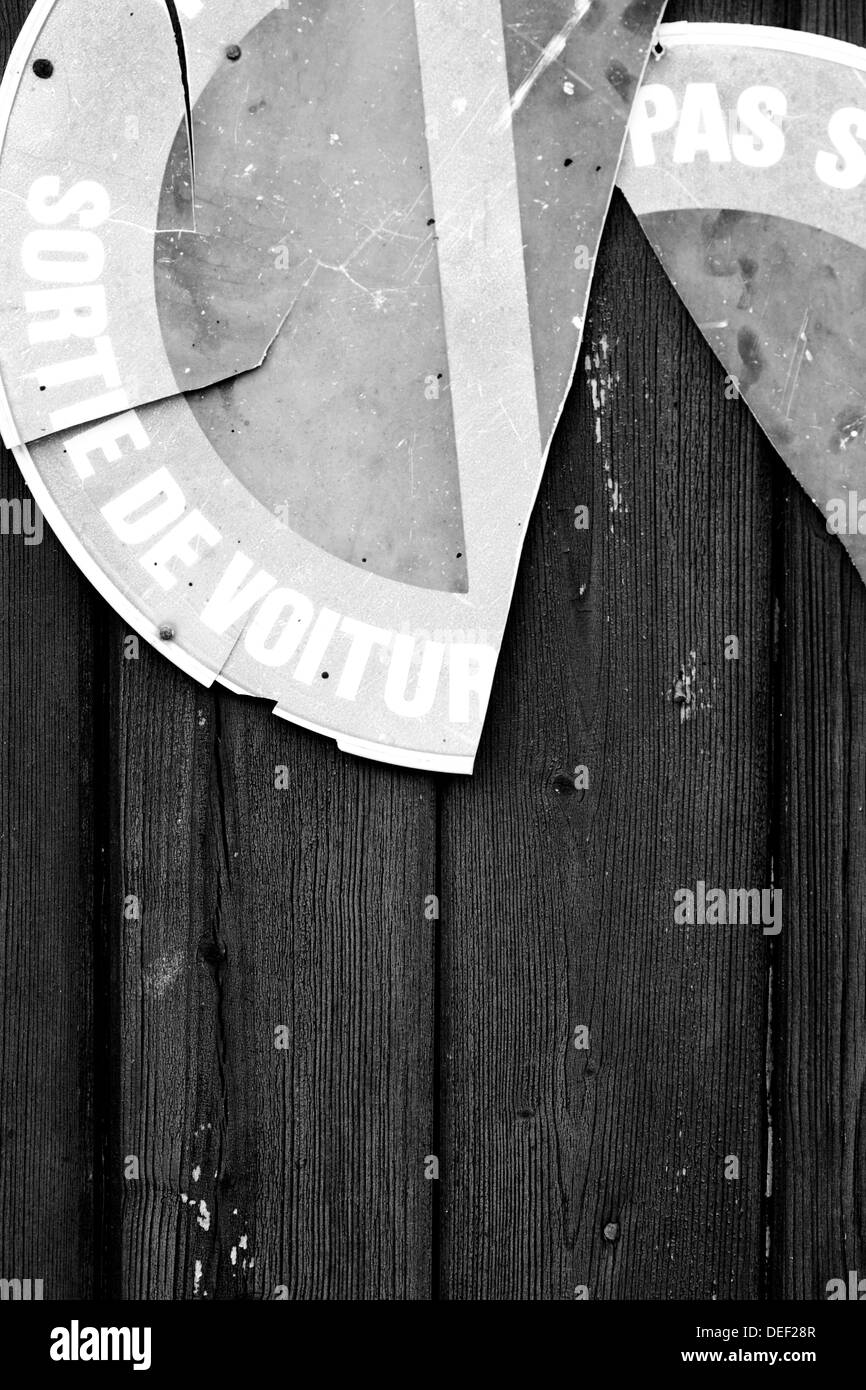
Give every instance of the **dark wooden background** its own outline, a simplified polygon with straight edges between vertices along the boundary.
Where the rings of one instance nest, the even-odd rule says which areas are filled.
[[[609,349],[600,445],[584,367],[578,372],[535,511],[475,778],[393,771],[339,754],[331,743],[275,719],[266,706],[194,685],[143,644],[139,662],[123,660],[124,628],[48,533],[41,548],[0,541],[3,604],[0,625],[0,1277],[44,1278],[46,1297],[272,1298],[281,1286],[293,1299],[569,1299],[585,1284],[591,1299],[824,1298],[826,1281],[866,1265],[866,590],[741,403],[725,399],[724,377],[617,193],[600,256],[583,351]],[[775,940],[749,928],[685,933],[672,926],[672,891],[702,878],[711,884],[781,886],[785,925]],[[866,43],[860,0],[695,0],[671,5],[667,18],[773,23]],[[29,3],[3,0],[0,34],[4,59]],[[694,669],[694,702],[685,721],[671,698],[679,668]],[[0,485],[6,498],[25,494],[12,459],[4,455]],[[592,533],[573,530],[574,506],[592,505]],[[568,776],[578,763],[590,768],[590,790],[576,793]],[[291,791],[274,791],[275,765],[291,767]],[[591,1028],[590,1051],[572,1046],[577,1024]],[[442,899],[439,923],[424,919],[429,893]],[[740,637],[740,661],[724,660],[726,635]],[[738,1155],[740,1180],[725,1180],[725,1157]],[[440,1157],[439,1182],[424,1178],[429,1154]],[[123,916],[127,896],[141,900],[140,920]],[[288,1027],[289,1049],[274,1048],[276,1026]],[[139,1180],[124,1177],[127,1156],[139,1159]]]

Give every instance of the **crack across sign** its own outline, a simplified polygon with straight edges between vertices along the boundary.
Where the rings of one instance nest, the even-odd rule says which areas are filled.
[[[175,0],[163,0],[173,29],[177,51],[181,82],[183,90],[190,174],[193,227],[195,224],[196,180],[194,138],[192,108],[186,51],[182,25]]]
[[[53,360],[76,353],[84,322],[44,317],[72,307],[62,274],[76,275],[83,304],[97,304],[105,359],[92,363],[128,392],[121,417],[70,439],[42,439],[31,463],[83,569],[181,669],[267,701],[277,713],[371,758],[444,771],[471,771],[521,547],[547,448],[573,374],[591,273],[625,134],[630,88],[619,85],[615,104],[583,79],[611,67],[639,82],[661,0],[640,0],[641,24],[619,20],[635,0],[558,0],[546,8],[520,0],[330,1],[305,12],[268,0],[215,0],[196,15],[195,0],[149,0],[148,4],[87,14],[88,36],[69,72],[73,125],[54,124],[51,168],[76,179],[86,166],[101,197],[92,210],[80,186],[58,225],[52,188],[30,206],[7,202],[29,247],[21,311],[9,319],[10,359],[28,366],[11,374],[26,425],[38,435],[70,409],[105,416],[98,396],[70,407],[90,359]],[[111,113],[96,122],[104,78],[133,35],[145,62],[124,67]],[[52,93],[31,83],[19,93],[18,125],[33,128],[35,104]],[[60,285],[37,301],[34,285]]]

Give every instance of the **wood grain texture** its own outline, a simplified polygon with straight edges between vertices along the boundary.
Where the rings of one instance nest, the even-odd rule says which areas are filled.
[[[121,960],[122,1156],[139,1155],[141,1181],[123,1183],[123,1296],[155,1298],[420,1298],[431,1293],[432,1184],[423,1175],[432,1140],[433,928],[424,918],[424,896],[435,890],[435,811],[431,779],[369,765],[340,754],[333,745],[275,719],[265,704],[200,690],[143,649],[140,662],[121,662],[118,686],[119,844],[124,896],[135,893],[141,900],[141,920],[123,923]],[[277,768],[288,768],[289,789],[275,789]]]
[[[596,285],[587,347],[622,333],[622,303],[636,305],[642,339],[629,335],[619,385],[637,362],[668,409],[651,422],[638,399],[616,404],[620,430],[634,422],[636,436],[618,449],[603,418],[594,481],[576,472],[570,503],[589,485],[599,517],[599,461],[609,501],[632,498],[639,522],[615,515],[570,586],[548,580],[569,514],[554,452],[523,577],[508,645],[529,642],[505,669],[515,696],[494,712],[496,772],[510,765],[516,784],[486,820],[459,795],[451,806],[455,845],[487,836],[498,853],[471,856],[466,882],[455,882],[448,916],[446,996],[453,1007],[448,1037],[446,1258],[454,1296],[561,1296],[569,1273],[595,1296],[823,1297],[826,1279],[863,1264],[863,922],[859,859],[862,812],[862,586],[742,407],[732,407],[740,445],[717,412],[722,376],[689,323],[674,354],[664,340],[673,306],[646,298],[637,245],[623,252],[619,275],[605,276],[619,256],[613,219]],[[727,884],[781,883],[785,896],[785,933],[780,944],[724,945],[697,959],[666,960],[653,934],[654,900],[699,877]],[[741,636],[742,661],[719,671],[705,707],[704,748],[672,745],[661,735],[643,675],[647,651],[664,651],[666,629],[694,628],[697,616],[715,654],[725,631]],[[579,830],[571,847],[544,833],[530,796],[550,772],[552,748],[563,765],[600,763],[602,794],[566,796]],[[668,18],[788,24],[864,41],[841,25],[841,7],[723,3],[677,6]],[[617,1021],[609,1067],[589,1053],[578,1112],[570,1102],[566,1016],[591,1013],[583,998]],[[741,1157],[740,1207],[733,1222],[710,1158],[713,1137]],[[715,496],[695,439],[708,430],[725,479]],[[580,612],[600,572],[607,642]],[[679,453],[673,485],[659,498],[659,436]],[[688,1033],[670,1014],[683,995],[706,1028]],[[763,1024],[770,1105],[775,1123],[772,1146],[760,1077]],[[679,366],[683,394],[665,388],[665,363]],[[665,803],[665,777],[681,784],[680,805]],[[540,622],[555,629],[559,650],[535,637]],[[577,423],[579,456],[591,458],[592,442]],[[639,470],[649,454],[657,482],[651,491]],[[807,613],[791,613],[795,594],[813,596]],[[765,1162],[773,1195],[760,1205]],[[539,698],[538,672],[550,673],[550,688]],[[498,1005],[485,1005],[484,969]],[[587,670],[562,676],[583,657]],[[785,627],[773,622],[785,601]]]
[[[788,495],[785,531],[784,788],[781,876],[785,908],[774,982],[774,1196],[771,1246],[773,1294],[781,1298],[825,1298],[828,1280],[866,1269],[866,931],[866,593],[840,542],[828,536],[818,512],[794,483]]]
[[[592,1299],[824,1297],[827,1279],[866,1269],[864,1188],[866,595],[850,563],[740,403],[725,399],[724,374],[680,304],[624,202],[616,197],[602,249],[579,369],[534,515],[475,778],[435,778],[365,764],[274,718],[266,706],[197,687],[142,642],[137,661],[124,657],[124,631],[47,533],[41,548],[0,537],[3,588],[0,789],[0,1277],[44,1278],[46,1297],[249,1298],[571,1299],[582,1285]],[[849,0],[681,0],[667,18],[788,24],[866,44],[864,13]],[[702,878],[710,885],[783,887],[784,932],[771,944],[754,928],[675,927],[673,892]],[[5,0],[0,36],[7,49],[30,5]],[[671,697],[681,667],[692,683],[687,719]],[[7,455],[0,480],[6,498],[25,494]],[[423,917],[428,893],[443,900],[439,926]],[[424,1181],[424,1158],[440,1155],[441,1183]],[[591,506],[591,532],[574,529],[574,507]],[[723,659],[727,635],[739,636],[740,661]],[[726,1156],[739,1158],[740,1180],[725,1180]],[[589,1027],[590,1049],[574,1048],[576,1026]],[[574,790],[577,766],[589,768],[589,790]]]
[[[771,949],[760,936],[688,932],[672,927],[672,891],[696,882],[758,886],[772,882],[774,521],[779,465],[741,403],[725,401],[724,376],[648,250],[629,211],[616,199],[600,259],[579,376],[552,455],[524,562],[488,735],[489,758],[472,788],[457,790],[446,810],[447,961],[446,1226],[443,1243],[450,1296],[566,1298],[585,1285],[590,1298],[759,1297],[765,1288],[766,1030]],[[678,5],[667,18],[790,23],[783,6],[734,4]],[[693,716],[681,724],[670,702],[674,679],[693,651],[695,676]],[[592,499],[592,538],[571,529],[573,506]],[[574,793],[569,779],[579,763],[590,768],[590,791]],[[591,1026],[589,1054],[571,1047],[574,1024]],[[722,658],[728,633],[740,637],[740,662]],[[727,1154],[740,1158],[740,1182],[723,1180]],[[463,875],[454,866],[466,840],[474,846]],[[489,804],[476,800],[487,778]]]
[[[866,1277],[866,591],[838,540],[827,533],[821,514],[796,482],[784,479],[784,640],[780,706],[784,754],[780,808],[785,927],[777,948],[774,1020],[774,1194],[771,1234],[771,1293],[783,1299],[824,1299],[829,1279],[847,1280],[849,1269]],[[866,45],[866,17],[861,6],[806,0],[798,9],[803,29]]]
[[[99,1277],[101,1191],[99,1122],[94,1115],[95,1095],[103,1099],[92,1006],[99,983],[95,975],[94,938],[101,852],[94,797],[103,755],[94,735],[98,690],[96,597],[46,526],[42,544],[26,545],[21,534],[0,535],[2,614],[0,625],[0,859],[0,1279],[42,1279],[44,1298],[83,1297],[93,1290]],[[30,6],[25,0],[7,0],[0,12],[0,63],[4,66]],[[0,487],[3,499],[30,499],[11,454],[1,450]]]
[[[42,546],[26,547],[21,536],[0,536],[0,570],[3,598],[0,712],[4,734],[0,748],[0,1205],[0,1277],[43,1279],[45,1298],[83,1296],[94,1278],[93,977],[94,880],[93,789],[92,603],[72,564],[47,530]],[[22,479],[4,450],[0,480],[4,499],[25,497]]]
[[[768,884],[770,561],[771,486],[757,427],[725,393],[723,374],[683,309],[627,207],[617,194],[599,260],[579,372],[551,457],[525,556],[480,764],[472,783],[450,788],[444,811],[445,1253],[448,1295],[461,1298],[569,1298],[583,1285],[592,1299],[758,1296],[762,1247],[765,945],[755,930],[674,927],[674,890],[697,883],[745,886]],[[691,716],[682,720],[671,694],[681,666],[693,674]],[[574,530],[574,507],[591,503],[592,533]],[[740,638],[741,661],[724,661],[726,635]],[[739,1157],[740,1181],[724,1180],[725,1157]],[[572,1045],[579,1023],[590,1028],[590,1051]],[[574,791],[574,768],[588,767],[589,790]]]
[[[97,758],[93,730],[95,652],[92,595],[47,528],[42,545],[26,546],[20,534],[0,536],[0,581],[4,607],[0,627],[0,853],[0,1278],[43,1280],[44,1298],[84,1297],[95,1283],[95,1041],[93,1023],[96,840],[92,817]],[[24,483],[4,449],[0,480],[4,499],[26,499]]]

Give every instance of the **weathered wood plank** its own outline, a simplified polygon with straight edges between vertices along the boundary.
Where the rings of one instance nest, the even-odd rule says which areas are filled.
[[[449,1297],[570,1298],[584,1285],[590,1298],[758,1297],[762,1284],[765,1159],[765,941],[756,928],[686,929],[673,925],[673,891],[680,886],[769,886],[772,456],[742,405],[725,399],[724,375],[683,310],[622,200],[616,198],[601,255],[579,373],[551,458],[525,556],[480,765],[473,783],[450,788],[443,831],[445,1055],[443,1289]],[[681,667],[692,677],[692,705],[682,722],[671,692]],[[573,529],[574,507],[589,502],[592,534]],[[740,637],[740,661],[723,658],[728,634]],[[590,1051],[574,1048],[574,1028],[589,1026]],[[574,791],[574,768],[589,768],[589,791]],[[726,1155],[739,1159],[739,1181],[725,1180]]]
[[[91,1013],[94,985],[94,784],[98,762],[93,733],[93,601],[86,585],[46,527],[42,545],[26,546],[20,535],[0,537],[3,608],[0,672],[0,788],[0,1183],[0,1278],[43,1279],[44,1297],[84,1297],[94,1285],[94,1087]],[[3,499],[27,498],[20,474],[5,449],[0,466]]]
[[[41,544],[26,544],[20,533],[0,536],[3,606],[0,672],[0,789],[0,1278],[42,1279],[44,1298],[87,1297],[100,1279],[102,1189],[100,1179],[101,1128],[94,1116],[94,1094],[103,1101],[108,1075],[101,1061],[102,1039],[92,1026],[92,998],[103,986],[94,966],[93,941],[100,831],[95,796],[104,750],[94,736],[94,711],[98,704],[97,600],[46,526]],[[30,6],[25,0],[8,0],[0,13],[0,64],[4,66]],[[4,499],[30,499],[10,453],[1,450],[0,487]]]
[[[0,789],[0,1278],[42,1280],[44,1298],[83,1297],[93,1290],[98,1268],[99,1135],[94,1126],[94,1089],[104,1072],[94,1061],[92,1005],[95,988],[93,938],[98,826],[94,824],[95,789],[102,753],[93,740],[96,703],[95,596],[46,527],[30,536],[4,534],[0,539],[3,606],[0,672]],[[31,527],[37,514],[11,455],[3,449],[0,470],[5,526],[17,528],[22,517],[5,506],[24,505],[23,521]],[[0,64],[4,67],[29,7],[25,0],[9,0],[0,13]]]
[[[435,810],[432,779],[362,765],[275,719],[264,706],[202,691],[142,645],[138,660],[125,660],[124,632],[49,538],[41,552],[4,541],[7,655],[0,693],[7,729],[2,784],[11,789],[2,841],[4,996],[2,1054],[5,1091],[0,1209],[8,1273],[42,1277],[55,1296],[100,1291],[131,1297],[268,1297],[284,1285],[293,1297],[424,1297],[430,1295],[433,1185],[424,1180],[424,1156],[432,1150],[432,1011],[435,941],[422,904],[435,885]],[[2,13],[0,36],[8,48],[30,7],[23,0]],[[102,669],[90,636],[96,611],[109,686],[102,709]],[[100,687],[98,768],[93,734],[93,686]],[[5,460],[7,495],[21,495],[20,478]],[[290,767],[289,790],[274,789],[276,765]],[[287,1027],[289,1049],[276,1050],[273,1030]],[[94,880],[95,830],[100,871]]]
[[[823,1299],[830,1279],[847,1279],[849,1269],[866,1278],[866,909],[866,592],[839,541],[828,534],[820,513],[796,482],[786,479],[784,518],[783,790],[779,805],[783,825],[781,874],[785,897],[785,927],[777,947],[774,1019],[774,1194],[771,1235],[771,1292],[778,1298]],[[860,5],[804,0],[799,17],[803,28],[858,44],[866,44],[866,17]]]
[[[785,927],[778,944],[774,996],[774,1194],[771,1251],[772,1289],[777,1298],[825,1298],[827,1282],[857,1268],[866,1277],[866,1146],[863,1141],[866,1038],[866,592],[841,544],[827,535],[820,515],[795,483],[790,484],[785,528],[784,785],[781,877],[784,893]]]
[[[8,734],[0,755],[2,935],[0,1277],[43,1277],[52,1296],[266,1297],[426,1297],[431,1287],[434,1185],[423,1181],[424,1155],[434,1150],[434,938],[422,901],[443,877],[441,1019],[444,1297],[569,1297],[584,1283],[592,1297],[822,1297],[827,1279],[865,1268],[862,1123],[864,1020],[863,877],[863,591],[849,563],[736,402],[620,202],[616,203],[587,330],[590,366],[576,386],[537,508],[476,780],[441,784],[443,857],[437,872],[433,779],[358,765],[250,703],[201,691],[143,646],[139,663],[123,660],[123,633],[47,534],[42,548],[0,542],[6,604],[0,700]],[[673,927],[672,889],[694,883],[769,884],[771,853],[786,900],[780,942]],[[866,42],[857,7],[818,0],[782,4],[709,1],[673,7],[668,18],[777,22]],[[764,1203],[766,962],[772,961],[773,1201]],[[669,698],[676,673],[696,651],[695,706],[683,723]],[[29,5],[18,0],[0,15],[0,41],[13,37]],[[784,622],[774,665],[772,613],[783,574]],[[592,535],[573,530],[573,506],[592,504]],[[24,496],[17,472],[4,457],[4,496]],[[590,767],[590,791],[574,792],[569,778],[578,762]],[[740,636],[741,662],[722,660],[726,634]],[[572,1047],[578,1023],[592,1030],[589,1054]],[[728,1153],[740,1157],[740,1182],[723,1181]],[[291,790],[272,787],[277,764],[291,768]],[[769,1285],[764,1276],[764,1223],[770,1221]],[[272,1046],[277,1025],[288,1026],[289,1050]],[[774,784],[770,724],[780,727]],[[122,1177],[134,1155],[140,1178]]]
[[[143,649],[140,662],[125,662],[119,683],[121,852],[124,892],[141,898],[141,921],[125,922],[122,934],[122,1101],[124,1154],[140,1157],[140,1182],[125,1182],[123,1295],[130,1297],[274,1297],[280,1288],[291,1298],[425,1298],[431,1289],[432,1184],[424,1179],[424,1158],[432,1144],[433,933],[424,916],[424,894],[435,891],[435,811],[431,779],[363,764],[338,753],[332,744],[276,720],[266,706],[220,693],[209,696]],[[275,768],[288,768],[288,790],[275,789]]]

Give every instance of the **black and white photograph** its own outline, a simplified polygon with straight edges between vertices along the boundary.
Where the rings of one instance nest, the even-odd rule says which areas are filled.
[[[857,0],[17,0],[0,0],[0,1319],[26,1373],[230,1373],[242,1339],[276,1355],[307,1321],[257,1303],[572,1303],[560,1325],[625,1373],[728,1362],[852,1369],[857,1324],[823,1304],[866,1300],[866,8]]]

